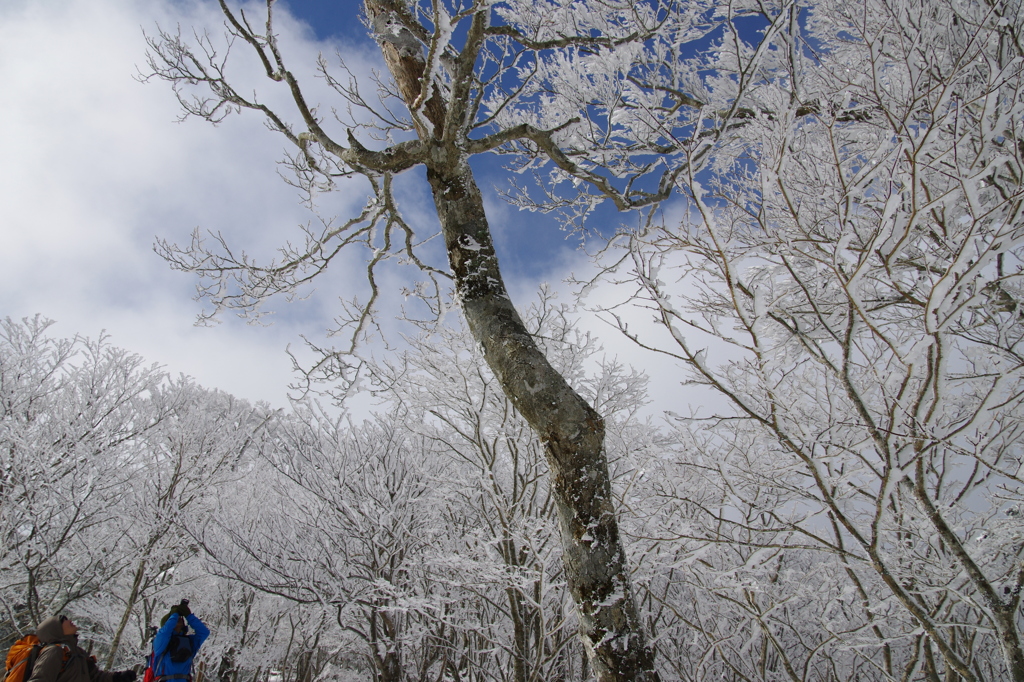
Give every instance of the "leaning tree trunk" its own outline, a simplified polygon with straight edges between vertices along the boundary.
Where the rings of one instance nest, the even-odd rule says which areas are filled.
[[[377,26],[387,27],[381,46],[384,58],[414,119],[420,141],[429,146],[427,174],[442,229],[459,302],[473,336],[483,349],[484,357],[508,397],[539,436],[545,448],[560,527],[566,580],[577,608],[581,636],[597,679],[602,682],[657,681],[652,655],[637,611],[614,508],[608,466],[604,448],[604,423],[600,416],[548,362],[513,306],[501,276],[484,205],[466,156],[453,141],[461,128],[451,105],[470,97],[469,73],[456,74],[449,102],[435,89],[421,102],[421,81],[426,65],[414,42],[408,43],[401,32],[416,19],[409,17],[388,18],[409,11],[392,0],[365,0],[367,13]],[[467,55],[456,69],[471,70],[486,21],[478,15],[466,39]]]
[[[510,400],[543,441],[551,474],[551,491],[558,513],[566,581],[580,617],[580,633],[600,682],[656,681],[652,657],[637,609],[611,496],[611,482],[604,450],[604,421],[552,366],[525,327],[505,288],[480,195],[467,158],[456,142],[462,128],[455,110],[470,94],[470,73],[457,73],[448,101],[435,89],[421,99],[422,78],[427,65],[415,42],[402,37],[415,22],[407,7],[392,0],[366,0],[367,11],[378,30],[385,62],[414,118],[420,141],[429,146],[427,173],[455,281],[458,299],[474,339],[483,347],[483,356]],[[476,48],[483,42],[484,13],[477,15],[466,39],[466,52],[456,70],[472,71]]]
[[[545,448],[551,476],[551,488],[559,518],[566,578],[580,618],[580,631],[598,681],[657,680],[651,653],[636,608],[626,561],[619,535],[604,447],[604,424],[600,416],[553,368],[530,335],[507,294],[499,269],[481,197],[466,158],[457,158],[443,167],[429,167],[427,172],[441,223],[459,300],[473,336],[481,344],[485,358],[505,392],[539,436]]]

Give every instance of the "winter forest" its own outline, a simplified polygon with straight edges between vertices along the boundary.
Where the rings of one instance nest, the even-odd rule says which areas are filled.
[[[252,144],[286,146],[279,173],[299,191],[312,219],[305,227],[253,226],[279,248],[266,259],[207,224],[189,238],[170,226],[155,245],[167,266],[196,281],[205,318],[236,314],[252,320],[314,293],[336,308],[334,327],[295,359],[301,390],[288,410],[275,410],[172,375],[105,338],[57,337],[45,317],[0,320],[0,637],[5,648],[49,614],[74,614],[102,668],[141,666],[149,627],[184,596],[213,631],[199,658],[195,682],[848,681],[1024,681],[1024,77],[1024,2],[1011,0],[364,0],[360,19],[379,46],[382,67],[367,80],[335,53],[301,65],[275,31],[275,3],[220,1],[221,25],[144,27],[142,79],[174,92],[183,116],[211,122],[255,116],[269,129]],[[571,298],[544,287],[520,301],[505,283],[495,237],[513,221],[552,220],[590,259],[586,272],[564,273]],[[645,373],[605,354],[600,336],[579,330],[582,315],[666,361],[685,401],[651,405]],[[354,262],[366,274],[361,291],[332,291],[329,277]],[[333,215],[331,194],[355,186],[367,199],[353,213]],[[369,417],[348,409],[356,396],[373,402]],[[430,197],[425,208],[408,203],[413,185]],[[501,214],[484,208],[494,195],[512,207]]]

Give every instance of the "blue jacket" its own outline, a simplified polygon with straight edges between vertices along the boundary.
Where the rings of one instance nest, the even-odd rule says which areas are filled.
[[[180,618],[179,614],[173,612],[166,622],[157,632],[153,641],[153,669],[156,678],[172,676],[185,678],[191,676],[192,659],[179,663],[173,662],[167,652],[173,632]],[[192,645],[193,657],[211,633],[198,617],[190,614],[186,620],[194,632],[187,635]]]

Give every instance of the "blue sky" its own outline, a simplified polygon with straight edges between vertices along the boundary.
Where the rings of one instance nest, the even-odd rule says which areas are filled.
[[[276,171],[284,144],[265,129],[257,116],[233,116],[216,128],[196,119],[179,123],[177,105],[166,83],[140,84],[135,77],[145,64],[144,29],[199,26],[218,28],[222,20],[214,0],[6,0],[0,4],[0,73],[6,93],[0,100],[0,203],[0,316],[19,318],[39,314],[57,321],[52,333],[62,336],[110,334],[111,341],[165,367],[244,398],[284,406],[292,368],[284,348],[299,349],[301,334],[320,339],[336,312],[334,291],[349,291],[362,281],[362,265],[355,256],[333,271],[314,296],[298,304],[277,303],[271,326],[250,326],[229,316],[213,329],[192,326],[201,305],[192,300],[195,283],[191,276],[173,272],[151,251],[155,237],[186,243],[193,228],[220,231],[248,253],[269,255],[311,217]],[[518,211],[502,203],[493,188],[503,177],[496,162],[480,162],[478,181],[484,191],[504,270],[517,303],[528,304],[540,281],[555,283],[584,262],[573,241],[542,216]],[[309,70],[318,53],[340,52],[358,72],[383,68],[376,46],[357,19],[359,2],[292,0],[280,7],[278,23],[292,63]],[[425,186],[412,172],[407,178],[407,214],[420,221],[436,220]],[[340,214],[361,204],[364,196],[344,189],[326,203]],[[606,344],[612,352],[629,348],[609,333]]]
[[[358,17],[361,13],[362,4],[361,0],[287,0],[282,3],[292,14],[306,22],[313,30],[318,39],[323,40],[338,38],[368,47],[373,45]]]

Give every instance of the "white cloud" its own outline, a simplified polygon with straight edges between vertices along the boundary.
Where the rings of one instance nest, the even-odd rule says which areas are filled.
[[[59,322],[50,332],[61,336],[110,334],[112,342],[165,365],[173,373],[185,373],[242,397],[284,405],[291,364],[284,351],[302,332],[317,333],[328,324],[318,305],[280,307],[289,324],[254,328],[230,318],[215,328],[192,327],[200,305],[191,300],[195,283],[191,276],[173,272],[151,249],[156,235],[183,243],[196,226],[242,237],[248,252],[264,253],[293,235],[296,225],[310,220],[293,190],[276,173],[284,140],[268,133],[257,116],[234,116],[217,128],[201,121],[175,122],[180,112],[167,83],[138,83],[137,68],[146,69],[143,29],[206,26],[215,31],[223,24],[215,3],[124,0],[10,0],[0,5],[0,77],[4,90],[0,102],[0,207],[0,316],[19,318],[40,313]],[[317,50],[333,51],[334,47],[311,43],[309,34],[283,14],[278,26],[297,63],[313,65]],[[330,283],[345,289],[347,273],[336,273]],[[242,78],[255,72],[254,65],[242,63]],[[346,196],[331,203],[344,207]]]

